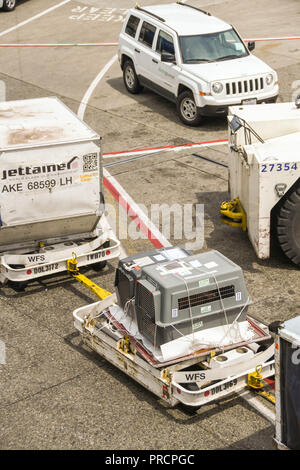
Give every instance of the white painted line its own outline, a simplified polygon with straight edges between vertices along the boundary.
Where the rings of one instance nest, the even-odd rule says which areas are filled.
[[[270,410],[270,409],[265,406],[259,401],[257,397],[253,396],[249,391],[246,390],[239,392],[236,394],[242,398],[255,409],[266,419],[274,425],[275,425],[275,411]]]
[[[29,23],[47,14],[64,5],[70,2],[72,0],[64,0],[64,1],[52,7],[47,9],[32,17],[28,19],[1,32],[0,33],[0,37],[5,35]]]
[[[90,98],[98,84],[101,80],[105,74],[117,59],[118,55],[115,55],[104,67],[100,72],[95,78],[89,87],[84,96],[81,102],[77,113],[79,117],[82,121]]]
[[[124,189],[110,173],[104,168],[104,176],[110,183],[119,193],[126,204],[136,213],[143,224],[147,226],[149,230],[162,245],[167,246],[171,246],[170,242],[163,236],[154,224],[150,220],[147,216],[133,200]],[[104,67],[100,72],[95,78],[89,87],[83,98],[81,102],[77,113],[79,118],[83,120],[87,105],[92,94],[99,83],[105,74],[117,59],[117,55],[115,55]],[[126,253],[123,247],[121,245],[121,252]],[[121,257],[127,257],[125,256],[121,254]]]

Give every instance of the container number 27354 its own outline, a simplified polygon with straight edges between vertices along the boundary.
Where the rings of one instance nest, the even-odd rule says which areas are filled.
[[[298,166],[297,167],[297,163],[293,163],[288,162],[284,163],[278,163],[262,164],[261,168],[261,172],[276,172],[293,170],[297,170]]]

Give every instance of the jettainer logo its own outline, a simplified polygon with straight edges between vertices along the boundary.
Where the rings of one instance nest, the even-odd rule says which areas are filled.
[[[50,164],[39,166],[21,166],[14,168],[2,170],[1,176],[1,180],[5,180],[16,177],[21,176],[26,176],[44,174],[61,172],[79,168],[78,167],[78,157],[76,156],[71,158],[68,162],[64,163],[56,164]]]

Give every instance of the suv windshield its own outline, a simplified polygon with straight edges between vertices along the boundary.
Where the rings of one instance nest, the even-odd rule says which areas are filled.
[[[208,34],[188,36],[183,36],[179,37],[182,54],[183,63],[211,62],[234,59],[246,56],[249,54],[245,46],[237,34],[232,28],[230,30]]]

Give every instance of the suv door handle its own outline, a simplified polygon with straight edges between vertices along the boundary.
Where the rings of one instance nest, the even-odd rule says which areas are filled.
[[[152,62],[156,63],[157,65],[158,63],[158,61],[154,59],[152,59]]]
[[[135,52],[140,53],[140,50],[136,49],[135,48]]]

